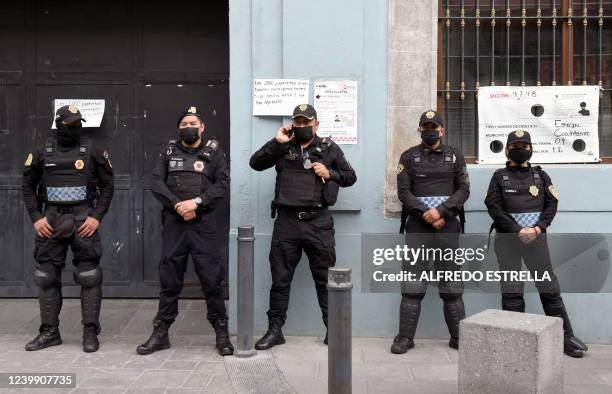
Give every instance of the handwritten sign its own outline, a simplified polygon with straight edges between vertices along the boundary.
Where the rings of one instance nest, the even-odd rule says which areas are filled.
[[[599,152],[598,122],[599,108],[599,86],[557,86],[535,87],[496,86],[480,88],[478,92],[479,145],[478,154],[478,163],[493,164],[503,164],[507,159],[505,155],[505,146],[508,134],[518,129],[530,132],[533,150],[532,163],[583,163],[600,161]]]
[[[320,137],[328,136],[335,142],[339,144],[357,144],[358,97],[357,92],[358,82],[351,80],[320,80],[315,82],[314,87],[314,106],[317,112],[320,123],[317,133]]]
[[[253,116],[290,116],[297,105],[308,103],[309,93],[309,80],[287,79],[254,79],[253,92]]]
[[[83,127],[100,127],[103,118],[105,107],[105,99],[54,99],[54,117],[58,109],[66,105],[73,105],[80,111],[82,116],[87,121],[82,123]],[[56,129],[55,121],[53,119],[51,128]]]

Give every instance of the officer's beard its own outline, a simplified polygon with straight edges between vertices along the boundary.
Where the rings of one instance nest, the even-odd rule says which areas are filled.
[[[61,146],[68,147],[73,146],[79,143],[81,135],[82,127],[81,125],[68,125],[61,123],[57,125],[58,129],[57,136],[58,142]]]

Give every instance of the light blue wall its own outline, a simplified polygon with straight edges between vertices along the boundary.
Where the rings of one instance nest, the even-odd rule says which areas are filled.
[[[352,188],[341,190],[338,204],[334,207],[338,265],[353,268],[353,331],[356,336],[394,336],[397,328],[399,294],[362,294],[360,287],[360,233],[365,232],[397,232],[398,220],[383,217],[384,184],[387,155],[386,137],[387,95],[387,42],[388,0],[230,0],[230,79],[232,183],[231,192],[230,276],[231,320],[235,326],[236,274],[236,227],[245,224],[254,225],[256,230],[255,272],[256,333],[262,333],[267,326],[268,291],[271,283],[268,256],[272,226],[269,207],[274,187],[274,169],[259,174],[248,167],[249,156],[273,136],[283,120],[277,117],[252,117],[251,112],[252,79],[257,78],[300,78],[304,79],[339,78],[359,80],[359,145],[341,145],[357,173],[358,181]],[[605,179],[612,179],[612,170],[607,166],[546,166],[561,195],[560,212],[551,230],[558,232],[608,232],[612,218],[610,198],[612,187]],[[612,343],[612,330],[607,329],[612,323],[612,301],[610,295],[589,295],[567,294],[565,299],[577,333],[590,342]],[[289,314],[285,330],[290,335],[324,335],[324,329],[316,301],[313,281],[304,259],[297,270],[293,284]],[[468,232],[486,232],[490,223],[482,202],[494,167],[470,166],[472,195],[468,207]],[[441,302],[434,292],[429,292],[424,302],[417,337],[444,337],[448,335],[443,319]],[[468,314],[499,306],[499,295],[469,294],[465,299]],[[528,310],[542,313],[537,296],[528,295]]]

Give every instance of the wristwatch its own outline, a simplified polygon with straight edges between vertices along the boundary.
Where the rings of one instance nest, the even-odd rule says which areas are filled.
[[[202,201],[201,197],[197,197],[192,200],[197,206],[201,206],[203,201]]]

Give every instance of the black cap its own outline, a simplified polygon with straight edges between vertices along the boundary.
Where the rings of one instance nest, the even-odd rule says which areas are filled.
[[[521,130],[516,130],[512,132],[508,135],[506,146],[516,142],[523,142],[527,143],[531,145],[531,139],[530,135],[527,131]]]
[[[58,109],[55,115],[55,123],[59,123],[63,121],[64,123],[68,123],[72,122],[76,120],[80,120],[86,123],[86,121],[82,116],[78,108],[73,105],[66,105]]]
[[[439,127],[443,127],[443,124],[442,119],[440,115],[437,111],[431,110],[424,112],[421,116],[419,122],[419,127],[427,123],[432,123]]]
[[[298,117],[304,117],[308,119],[309,120],[316,119],[317,117],[317,113],[313,106],[312,106],[308,104],[302,104],[297,106],[296,106],[293,112],[292,119],[294,119]]]
[[[190,106],[186,111],[181,114],[177,121],[177,126],[178,128],[183,118],[187,116],[196,116],[205,124],[205,120],[202,114],[198,112],[197,108],[194,106]]]

